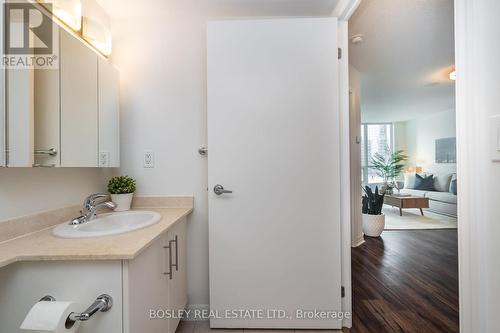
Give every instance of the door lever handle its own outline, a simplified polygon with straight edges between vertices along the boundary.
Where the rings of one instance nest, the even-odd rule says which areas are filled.
[[[233,191],[229,190],[225,190],[223,186],[219,184],[214,187],[214,193],[217,195],[219,195],[233,193]]]

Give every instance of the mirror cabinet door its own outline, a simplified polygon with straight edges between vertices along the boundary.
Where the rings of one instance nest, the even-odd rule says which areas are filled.
[[[61,29],[60,40],[60,50],[61,56],[60,60],[61,106],[61,167],[98,167],[98,129],[97,70],[98,56],[78,39]]]
[[[60,99],[60,67],[53,69],[34,69],[34,154],[35,166],[42,167],[60,167]],[[58,58],[61,55],[57,54]]]
[[[33,154],[34,148],[34,113],[33,102],[34,96],[33,92],[34,86],[34,69],[5,69],[5,81],[6,117],[5,138],[6,142],[7,166],[12,167],[31,167],[34,162]],[[20,20],[12,20],[9,24],[9,35],[11,39],[16,40],[22,38],[23,28],[23,22]]]
[[[119,73],[115,67],[110,63],[99,57],[98,64],[98,92],[99,128],[99,167],[120,167],[120,140],[119,117]]]
[[[62,28],[58,28],[59,66],[55,69],[9,69],[0,73],[0,166],[21,167],[120,167],[119,116],[119,72],[107,61],[90,48],[82,41]]]
[[[6,76],[7,87],[6,91],[7,101],[7,133],[6,137],[7,143],[7,167],[32,167],[34,163],[34,93],[34,70],[28,69],[7,69]]]
[[[0,167],[6,167],[6,142],[5,133],[6,125],[5,123],[6,117],[5,108],[6,110],[5,99],[5,73],[4,69],[0,69]]]
[[[5,93],[6,89],[5,74],[5,69],[0,67],[0,167],[6,167],[6,106]],[[2,55],[5,55],[4,48],[4,35],[2,27],[0,25],[0,50]],[[0,1],[0,17],[4,18],[4,5],[3,1]]]

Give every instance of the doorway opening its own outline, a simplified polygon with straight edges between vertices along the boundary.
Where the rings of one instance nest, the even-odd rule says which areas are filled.
[[[457,196],[456,121],[455,103],[454,0],[417,2],[409,0],[364,0],[349,21],[350,132],[351,136],[351,176],[353,331],[357,332],[377,330],[381,332],[403,331],[442,332],[459,332],[458,285]]]

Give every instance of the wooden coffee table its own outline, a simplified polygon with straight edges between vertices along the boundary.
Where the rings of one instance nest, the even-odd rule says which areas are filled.
[[[402,208],[419,208],[422,216],[424,215],[422,208],[429,208],[429,199],[424,197],[414,196],[405,196],[389,195],[385,195],[384,200],[384,204],[390,205],[394,207],[399,207],[400,216],[402,216]]]

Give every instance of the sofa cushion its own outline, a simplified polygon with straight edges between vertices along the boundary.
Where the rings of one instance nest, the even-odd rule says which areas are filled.
[[[406,189],[401,189],[400,193],[402,194],[406,194],[416,196],[425,197],[425,193],[426,195],[427,191],[418,190],[414,189],[408,189],[404,188]]]
[[[415,189],[427,191],[433,191],[434,189],[434,179],[433,175],[423,176],[416,174],[415,187]]]
[[[436,191],[443,192],[449,192],[450,187],[450,183],[452,179],[452,174],[434,174],[434,188]]]
[[[441,202],[453,204],[457,204],[457,196],[451,193],[447,192],[428,191],[425,195],[430,200],[440,201]]]
[[[404,189],[413,189],[415,188],[415,184],[416,174],[414,173],[405,173],[404,176]]]

